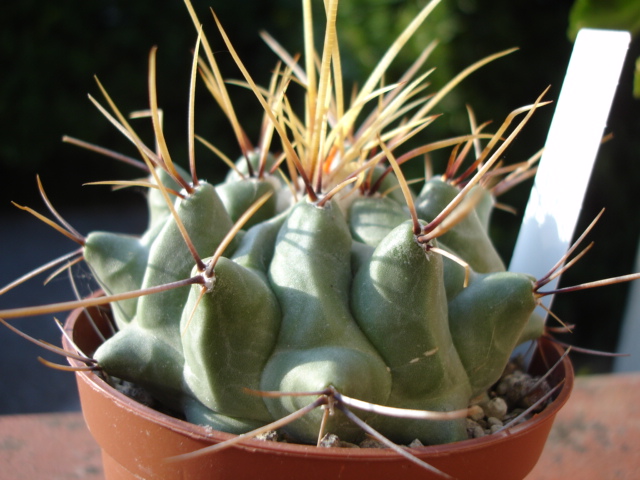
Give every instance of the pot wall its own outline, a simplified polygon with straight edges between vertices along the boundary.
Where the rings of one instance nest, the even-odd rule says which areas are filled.
[[[242,445],[187,461],[169,462],[168,457],[190,452],[234,437],[228,434],[188,423],[150,409],[121,394],[92,372],[76,372],[77,380],[84,416],[89,429],[102,449],[106,480],[125,479],[262,479],[364,479],[369,480],[399,478],[405,480],[439,478],[387,449],[338,449],[248,440]],[[573,368],[566,357],[560,366],[552,373],[550,381],[552,386],[565,380],[553,403],[534,418],[502,433],[442,446],[425,447],[412,450],[418,457],[455,478],[479,480],[512,480],[525,477],[535,464],[540,456],[556,414],[568,398],[573,385]],[[83,310],[75,310],[67,319],[65,330],[79,348],[90,356],[101,342]],[[560,348],[547,341],[541,341],[543,355],[537,355],[532,365],[533,373],[543,372],[563,354]],[[88,309],[105,336],[109,335],[108,320],[96,309]],[[63,337],[65,349],[75,351],[69,341]],[[71,365],[82,366],[77,361],[70,359]]]

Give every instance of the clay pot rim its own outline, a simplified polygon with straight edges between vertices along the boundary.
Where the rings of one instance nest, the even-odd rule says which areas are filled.
[[[430,458],[441,456],[445,456],[462,451],[469,452],[485,448],[489,444],[496,446],[525,434],[531,429],[543,424],[550,417],[554,417],[567,401],[573,388],[574,374],[570,359],[567,355],[558,367],[558,373],[564,380],[553,400],[544,410],[528,420],[500,432],[477,438],[465,440],[449,444],[418,447],[408,450],[420,458],[427,454]],[[210,427],[194,424],[163,413],[142,404],[128,397],[111,386],[97,374],[91,371],[79,371],[75,374],[84,377],[88,385],[102,395],[108,397],[128,411],[134,412],[141,417],[196,440],[214,443],[219,443],[236,437],[236,435],[215,430]],[[328,447],[319,448],[314,445],[297,444],[246,439],[232,447],[247,451],[260,451],[276,455],[286,455],[321,458],[335,458],[356,457],[363,460],[385,459],[391,457],[399,457],[399,454],[388,448],[376,448],[368,449]],[[85,309],[76,309],[69,314],[64,326],[63,345],[64,349],[75,354],[76,350],[68,338],[73,338],[74,325]],[[543,337],[539,341],[546,342],[561,356],[562,348]],[[85,364],[72,358],[68,358],[70,365],[84,368]]]

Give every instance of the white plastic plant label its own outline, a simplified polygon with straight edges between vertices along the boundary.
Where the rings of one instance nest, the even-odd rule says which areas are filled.
[[[544,276],[567,251],[570,245],[607,120],[631,37],[628,32],[622,31],[583,29],[578,34],[553,118],[514,250],[509,270],[531,274],[537,278]],[[545,307],[550,308],[553,295],[541,298]],[[545,286],[544,290],[553,290],[557,284],[557,278]],[[546,312],[538,306],[541,315],[546,318]]]

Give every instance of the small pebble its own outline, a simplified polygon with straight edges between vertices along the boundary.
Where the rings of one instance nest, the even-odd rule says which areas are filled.
[[[362,448],[386,448],[386,445],[374,439],[370,438],[366,438],[366,439],[361,442],[360,441],[359,447]]]
[[[407,446],[410,448],[416,448],[423,447],[424,445],[420,440],[416,438]]]
[[[498,426],[502,427],[503,425],[503,421],[495,417],[489,417],[487,420],[487,424],[489,427]]]
[[[532,406],[537,402],[545,395],[550,391],[550,386],[546,381],[542,381],[539,386],[532,391],[528,391],[526,395],[523,397],[518,405],[524,408],[528,408]]]
[[[334,434],[328,433],[320,440],[319,447],[328,448],[361,448],[357,445],[349,442],[341,441],[339,437]]]
[[[489,434],[493,434],[497,432],[504,427],[501,425],[492,425],[488,431],[487,433]]]
[[[277,432],[273,430],[271,431],[264,432],[256,436],[255,439],[263,441],[268,441],[275,442],[279,441],[279,436]]]
[[[484,403],[483,408],[487,417],[493,417],[501,419],[506,415],[508,408],[507,404],[503,398],[499,397],[495,397],[490,400],[485,405]]]
[[[328,433],[321,440],[319,444],[320,447],[329,448],[341,447],[341,442],[338,436],[337,435]]]
[[[525,374],[520,371],[515,371],[511,373],[503,376],[500,380],[498,384],[495,389],[496,395],[504,396],[508,395],[510,391],[516,387],[524,381]]]
[[[476,422],[467,418],[467,425],[466,427],[469,438],[477,438],[481,437],[485,435],[484,429]]]

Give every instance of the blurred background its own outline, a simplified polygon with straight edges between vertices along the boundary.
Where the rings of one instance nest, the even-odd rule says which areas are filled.
[[[0,287],[41,264],[78,247],[13,205],[11,201],[46,212],[35,182],[37,173],[58,211],[83,234],[96,229],[138,233],[146,228],[143,196],[134,190],[111,192],[107,186],[82,186],[91,181],[137,178],[139,170],[60,141],[65,134],[135,156],[135,149],[107,122],[86,97],[88,93],[103,102],[93,77],[97,76],[124,113],[147,108],[147,61],[150,48],[158,45],[158,89],[168,143],[174,159],[184,164],[187,157],[187,104],[191,54],[197,36],[182,2],[95,0],[90,2],[26,0],[3,5],[0,23]],[[632,1],[609,2],[615,12],[597,10],[589,1],[551,0],[444,0],[399,56],[386,78],[389,83],[400,76],[433,38],[440,42],[427,67],[438,67],[432,78],[434,90],[478,58],[515,46],[520,50],[490,64],[462,83],[439,107],[444,114],[424,133],[423,142],[468,132],[465,104],[473,106],[479,122],[492,119],[497,126],[511,110],[530,103],[550,84],[549,99],[557,99],[570,55],[575,25],[640,30],[640,13]],[[634,37],[606,131],[614,137],[601,147],[577,232],[581,232],[603,206],[608,209],[589,239],[596,241],[595,250],[563,276],[563,286],[632,272],[640,230],[640,101],[633,97],[634,62],[640,55],[640,42]],[[208,7],[213,7],[257,82],[265,85],[277,58],[260,39],[258,30],[266,30],[292,53],[302,52],[301,0],[219,2],[211,0],[192,0],[226,77],[239,78],[239,74],[216,32]],[[79,409],[73,374],[51,370],[35,360],[43,352],[4,328],[0,328],[0,414],[69,410]],[[340,0],[338,26],[347,86],[363,81],[395,37],[424,4],[424,0]],[[615,352],[630,286],[616,285],[601,290],[567,294],[556,299],[553,310],[564,322],[577,324],[574,333],[561,339],[581,347]],[[234,159],[240,154],[230,128],[202,83],[197,94],[196,131]],[[63,274],[44,288],[40,278],[0,296],[0,309],[73,299],[69,281]],[[507,264],[530,188],[529,181],[500,200],[515,207],[518,214],[495,213],[493,232]],[[553,104],[539,111],[505,156],[506,163],[525,160],[543,146],[554,108]],[[229,87],[238,112],[256,112],[241,118],[251,137],[256,140],[261,111],[252,95],[238,87]],[[11,322],[32,335],[58,345],[60,336],[50,315]],[[199,175],[215,183],[227,169],[204,148],[197,147]],[[612,358],[574,354],[578,373],[610,372]],[[86,292],[92,288],[88,272],[77,269],[77,285]],[[134,120],[144,139],[152,138],[148,120]],[[315,0],[318,41],[323,26],[322,3]]]

